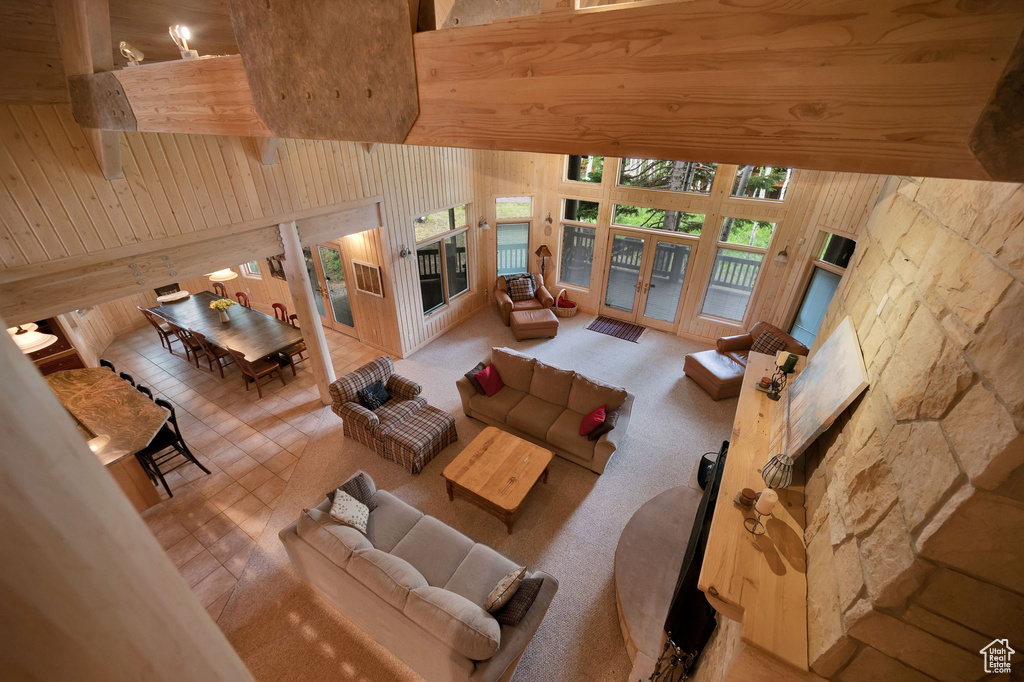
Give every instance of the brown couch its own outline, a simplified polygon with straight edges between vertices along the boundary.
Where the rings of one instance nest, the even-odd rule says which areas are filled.
[[[715,401],[739,395],[750,349],[754,342],[762,333],[767,331],[786,342],[785,351],[805,356],[810,351],[806,346],[770,323],[759,321],[748,333],[719,338],[715,349],[689,354],[685,357],[684,372],[707,392]]]
[[[494,364],[505,386],[491,397],[479,393],[463,375],[456,382],[466,415],[540,445],[569,460],[600,474],[619,445],[627,429],[635,396],[624,389],[595,381],[570,370],[559,369],[507,348],[494,348],[484,364]],[[618,417],[614,428],[594,441],[578,434],[581,420],[587,413],[604,404],[610,410],[617,410]]]
[[[506,326],[510,326],[510,316],[513,311],[550,309],[554,304],[554,298],[545,287],[540,276],[535,274],[534,278],[538,285],[534,298],[522,301],[512,301],[508,291],[508,284],[505,276],[498,276],[495,285],[495,297],[502,315],[503,322]]]

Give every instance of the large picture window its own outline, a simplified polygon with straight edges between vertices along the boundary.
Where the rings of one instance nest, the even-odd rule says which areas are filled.
[[[701,233],[705,218],[705,214],[690,213],[681,211],[658,209],[640,206],[616,205],[612,222],[617,225],[628,226],[697,235]]]
[[[761,266],[775,226],[773,222],[726,217],[723,221],[719,244],[702,308],[702,314],[738,321],[743,320],[759,274]],[[729,248],[731,244],[746,248]]]
[[[559,280],[564,283],[589,288],[591,284],[591,280],[596,232],[596,228],[572,224],[564,224],[562,232],[561,255],[559,275]]]
[[[634,158],[622,158],[618,181],[619,186],[662,190],[677,192],[687,192],[705,194],[710,193],[716,170],[718,164],[683,161],[655,160]]]
[[[416,218],[414,224],[417,242],[416,255],[423,311],[427,314],[447,304],[452,299],[469,289],[468,218],[467,205],[460,205]]]
[[[523,273],[528,272],[529,260],[529,232],[530,224],[526,222],[497,223],[496,228],[497,252],[497,275],[503,275]]]
[[[775,200],[780,200],[784,199],[792,173],[792,169],[766,166],[740,165],[737,170],[731,194],[734,197],[740,197]]]
[[[587,156],[569,155],[567,159],[566,180],[570,181],[600,184],[602,182],[604,161],[604,156]]]

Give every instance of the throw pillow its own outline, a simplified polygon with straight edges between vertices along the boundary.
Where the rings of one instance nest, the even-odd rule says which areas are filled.
[[[771,332],[766,331],[761,333],[752,345],[750,350],[753,352],[763,353],[773,355],[786,347],[786,342]]]
[[[584,417],[581,421],[579,432],[579,436],[586,436],[592,432],[606,420],[607,410],[607,406],[603,405],[596,408]]]
[[[535,291],[533,279],[521,278],[508,282],[509,296],[515,302],[528,300],[534,297]]]
[[[503,607],[493,614],[495,619],[501,624],[512,626],[518,625],[533,604],[542,586],[544,578],[528,578],[521,581],[519,587],[514,594]]]
[[[363,389],[356,392],[361,405],[372,411],[377,409],[390,399],[390,397],[382,381],[377,381]]]
[[[347,481],[340,487],[327,493],[327,496],[333,505],[337,491],[343,491],[361,503],[367,506],[368,510],[372,512],[377,506],[375,499],[376,489],[374,484],[365,473],[361,473]]]
[[[615,427],[618,416],[618,410],[612,410],[607,412],[606,419],[587,435],[589,441],[596,441],[603,435],[609,432]]]
[[[354,528],[365,534],[369,513],[368,507],[352,497],[347,493],[339,489],[336,493],[330,513],[331,517],[344,524]]]
[[[493,396],[503,388],[504,384],[497,370],[493,365],[487,365],[485,369],[479,372],[474,375],[482,388],[484,393],[488,397]]]
[[[479,372],[483,371],[486,367],[484,363],[480,362],[471,370],[464,375],[479,394],[486,394],[480,383],[477,379],[475,375]]]
[[[492,614],[506,604],[512,597],[519,587],[525,575],[526,571],[525,567],[514,569],[505,576],[491,592],[485,601],[484,609]]]

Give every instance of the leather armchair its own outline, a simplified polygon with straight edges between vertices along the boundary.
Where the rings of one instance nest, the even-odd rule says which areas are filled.
[[[510,327],[510,316],[513,311],[527,310],[551,308],[554,304],[554,298],[543,284],[540,276],[535,274],[534,278],[539,284],[535,292],[534,298],[523,301],[512,301],[508,291],[508,285],[505,276],[498,276],[495,285],[495,297],[505,325]]]
[[[722,337],[717,340],[716,349],[704,351],[687,355],[684,362],[684,373],[701,386],[715,400],[738,396],[740,391],[750,349],[757,338],[766,331],[785,341],[785,351],[805,356],[810,351],[806,346],[770,323],[760,321],[745,334]]]

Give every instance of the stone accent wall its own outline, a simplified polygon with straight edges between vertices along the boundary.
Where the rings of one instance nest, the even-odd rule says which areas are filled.
[[[824,677],[839,680],[972,680],[984,677],[979,649],[997,636],[1024,650],[1024,185],[892,177],[884,188],[818,336],[819,346],[839,321],[849,315],[855,324],[871,379],[871,388],[823,435],[807,462],[809,651],[812,670]],[[1014,667],[1024,667],[1020,653]]]

